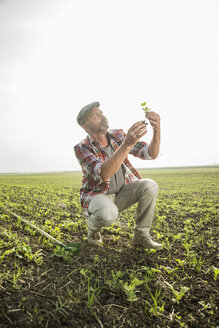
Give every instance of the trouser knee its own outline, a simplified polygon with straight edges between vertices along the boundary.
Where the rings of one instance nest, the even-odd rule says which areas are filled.
[[[113,208],[105,207],[98,209],[94,214],[97,221],[101,222],[103,226],[110,226],[118,217],[118,209],[115,205]]]
[[[142,179],[140,182],[141,187],[141,191],[142,195],[147,194],[147,195],[150,194],[152,196],[156,197],[158,193],[158,185],[154,180],[150,179]]]

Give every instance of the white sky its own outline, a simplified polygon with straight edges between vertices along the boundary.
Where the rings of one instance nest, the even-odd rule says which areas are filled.
[[[76,122],[76,117],[80,109],[90,102],[97,101],[101,103],[100,107],[108,118],[111,128],[123,128],[126,132],[133,123],[144,118],[140,103],[146,100],[150,108],[160,114],[162,131],[161,154],[155,161],[142,161],[130,156],[131,162],[137,167],[152,167],[213,164],[219,163],[219,131],[218,127],[219,107],[219,0],[214,0],[80,0],[0,0],[0,172],[19,172],[69,170],[81,169],[73,153],[73,146],[87,135]],[[151,130],[143,139],[149,143],[151,137]]]

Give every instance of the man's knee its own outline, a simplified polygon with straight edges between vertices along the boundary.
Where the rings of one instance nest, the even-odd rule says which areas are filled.
[[[110,225],[117,219],[118,215],[118,210],[117,206],[113,204],[115,206],[107,206],[99,208],[94,214],[96,219],[97,220],[102,222],[104,224],[102,225],[108,226]]]
[[[145,193],[150,193],[152,195],[156,196],[158,192],[158,185],[154,180],[150,179],[141,179],[140,182],[141,187],[141,191],[144,193],[147,192]]]

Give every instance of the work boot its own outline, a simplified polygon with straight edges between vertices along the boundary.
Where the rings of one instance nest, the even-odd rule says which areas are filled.
[[[153,238],[149,235],[145,235],[141,236],[141,235],[134,234],[133,238],[133,243],[137,245],[139,245],[145,248],[159,250],[163,248],[163,245],[156,242],[151,239]]]
[[[94,232],[88,229],[88,236],[87,238],[88,244],[92,245],[96,245],[97,246],[101,244],[102,242],[102,237],[100,232]]]

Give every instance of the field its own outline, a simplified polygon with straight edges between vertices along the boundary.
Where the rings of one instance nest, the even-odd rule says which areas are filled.
[[[0,327],[102,327],[150,327],[185,327],[214,328],[219,325],[218,310],[218,301],[219,297],[218,282],[219,277],[218,248],[219,168],[199,168],[141,170],[142,177],[155,179],[159,186],[159,192],[151,234],[158,241],[164,244],[164,250],[155,251],[133,246],[131,239],[136,213],[136,205],[121,213],[118,222],[103,230],[104,245],[100,247],[91,247],[86,243],[87,229],[79,201],[79,193],[81,174],[76,172],[50,174],[0,175]],[[48,233],[69,247],[63,247],[54,243],[29,225],[24,223],[21,218],[28,220]]]

